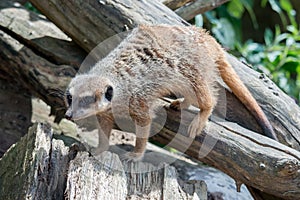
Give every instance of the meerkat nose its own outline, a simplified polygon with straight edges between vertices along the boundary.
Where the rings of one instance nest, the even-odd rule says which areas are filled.
[[[67,111],[65,114],[65,118],[72,121],[72,112]]]

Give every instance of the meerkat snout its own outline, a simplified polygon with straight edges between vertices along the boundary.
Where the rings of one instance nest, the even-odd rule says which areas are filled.
[[[70,90],[67,90],[64,97],[64,101],[67,108],[68,108],[65,114],[65,118],[69,120],[72,120],[72,110],[70,109],[72,104],[72,96],[69,91]]]
[[[74,78],[71,82],[65,94],[65,103],[67,108],[68,108],[65,114],[65,117],[70,120],[77,120],[85,118],[90,116],[109,111],[111,108],[111,102],[113,98],[114,90],[112,85],[110,81],[106,78],[100,79],[92,75],[80,75]],[[83,80],[87,79],[88,81]]]
[[[65,118],[72,121],[72,111],[69,111],[69,108],[65,114]]]

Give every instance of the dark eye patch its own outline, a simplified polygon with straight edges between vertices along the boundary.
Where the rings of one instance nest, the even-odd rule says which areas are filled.
[[[69,107],[72,103],[72,96],[68,90],[65,95],[65,98],[68,105]]]
[[[96,102],[96,100],[94,96],[86,96],[79,99],[79,106],[82,107],[87,107],[91,104]]]
[[[113,96],[113,88],[110,86],[108,86],[105,93],[105,98],[109,101],[111,101]]]

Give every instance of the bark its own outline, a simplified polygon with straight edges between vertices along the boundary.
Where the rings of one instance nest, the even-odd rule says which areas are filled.
[[[183,6],[186,4],[190,3],[193,0],[160,0],[160,2],[161,2],[168,7],[173,10],[174,10]]]
[[[15,5],[10,1],[0,1],[0,50],[0,77],[8,81],[17,82],[25,88],[29,89],[32,93],[47,102],[51,107],[51,113],[59,117],[55,120],[58,121],[64,116],[64,105],[62,97],[65,88],[70,80],[75,74],[84,58],[86,53],[52,23],[48,21],[44,17],[28,11],[21,7]]]
[[[63,174],[67,174],[67,167],[72,153],[70,152],[68,147],[64,146],[63,142],[56,140],[52,141],[52,131],[49,126],[40,124],[30,129],[28,133],[0,159],[0,199],[63,199],[65,183]]]
[[[227,0],[196,0],[175,10],[175,13],[182,17],[184,19],[188,21],[192,19],[197,15],[213,9],[229,1]]]
[[[290,199],[295,199],[300,195],[297,187],[299,179],[299,152],[292,149],[299,150],[300,118],[300,109],[291,99],[280,90],[267,78],[257,73],[238,61],[229,55],[228,59],[264,110],[274,127],[280,142],[287,146],[263,137],[248,130],[225,123],[210,123],[209,131],[198,137],[186,152],[188,154],[227,173],[239,182],[243,183],[278,197]],[[120,32],[127,28],[131,28],[140,23],[146,24],[159,23],[178,25],[187,25],[187,23],[161,4],[155,1],[138,1],[134,3],[119,1],[92,1],[88,4],[81,0],[72,2],[53,0],[48,2],[31,0],[35,5],[50,19],[83,48],[88,51],[92,49],[101,41],[112,35]],[[0,52],[1,66],[1,70],[7,66],[11,66],[5,72],[32,89],[36,95],[40,96],[49,104],[54,106],[61,102],[61,96],[55,96],[51,98],[45,97],[48,91],[42,88],[53,88],[53,91],[61,90],[67,85],[67,80],[52,74],[59,65],[54,65],[50,68],[46,68],[49,64],[40,64],[34,65],[35,61],[41,59],[40,54],[28,59],[27,54],[34,53],[28,45],[10,50],[16,43],[20,44],[20,39],[16,40],[16,37],[11,37],[10,32],[5,32],[2,37],[2,45],[7,50]],[[247,128],[259,132],[259,128],[249,113],[230,92],[226,90],[226,119],[237,122]],[[178,115],[175,111],[169,111],[167,124],[153,139],[162,143],[167,143],[175,148],[184,151],[181,147],[183,142],[189,140],[181,135],[184,131],[177,135]],[[206,157],[199,157],[199,148],[206,145],[204,138],[211,138],[217,142]],[[32,65],[39,70],[42,65],[42,73],[34,73]],[[28,83],[29,77],[36,82]],[[176,135],[179,140],[174,140],[172,135]],[[44,75],[40,79],[36,78],[40,74]],[[18,33],[22,39],[26,37]],[[28,49],[23,54],[23,48]],[[278,181],[274,187],[274,180]],[[64,64],[61,69],[66,69]],[[192,112],[186,115],[192,116]],[[7,26],[10,31],[15,32]],[[173,140],[178,142],[173,144]],[[23,66],[25,70],[19,67]]]
[[[159,2],[155,1],[140,1],[133,3],[129,3],[126,1],[101,1],[101,4],[97,1],[91,1],[87,4],[80,0],[68,5],[68,1],[55,0],[51,0],[50,3],[44,1],[30,0],[38,8],[50,19],[82,47],[88,51],[90,51],[108,37],[121,32],[124,30],[124,25],[130,29],[138,24],[151,24],[156,23],[178,25],[187,25],[187,23]],[[275,84],[266,77],[262,75],[252,72],[252,70],[244,71],[245,65],[239,62],[233,56],[228,56],[228,59],[265,112],[269,118],[276,131],[281,142],[291,147],[300,150],[299,136],[300,132],[299,127],[299,108],[290,98],[277,88]],[[245,109],[240,106],[236,109],[238,101],[230,99],[231,95],[225,95],[230,97],[226,97],[227,107],[226,117],[231,121],[238,122],[246,127],[259,132],[257,124],[253,121],[249,121],[250,116],[244,117]],[[82,12],[86,16],[87,20],[82,24],[77,22],[82,20]],[[87,43],[82,41],[87,41],[86,37],[91,35]],[[109,18],[106,16],[115,16]],[[96,10],[99,12],[95,15]],[[61,12],[62,9],[66,12]],[[125,21],[130,22],[126,24]]]
[[[299,169],[300,153],[293,149],[243,128],[234,123],[221,121],[214,119],[208,124],[202,134],[196,137],[194,141],[184,136],[189,124],[196,114],[190,112],[181,114],[184,118],[181,122],[181,129],[178,130],[178,125],[173,122],[181,117],[173,111],[169,110],[168,119],[163,129],[156,135],[150,139],[157,141],[164,145],[175,148],[180,151],[185,153],[203,162],[213,166],[229,175],[235,179],[238,185],[243,183],[247,185],[278,197],[285,199],[294,199],[300,196],[300,191],[297,185],[300,177]],[[154,122],[159,124],[161,118]],[[160,127],[160,125],[155,124],[156,127]],[[270,199],[277,199],[273,197]]]
[[[49,125],[43,124],[35,124],[24,137],[3,156],[0,160],[0,199],[12,200],[17,199],[121,199],[143,198],[150,199],[179,199],[190,200],[198,197],[201,200],[207,200],[207,191],[206,184],[202,181],[188,182],[184,182],[177,178],[176,169],[169,165],[156,167],[149,163],[121,163],[118,156],[109,152],[104,152],[97,157],[97,159],[86,152],[77,152],[84,149],[75,143],[71,147],[66,146],[62,140],[52,139],[53,132]]]

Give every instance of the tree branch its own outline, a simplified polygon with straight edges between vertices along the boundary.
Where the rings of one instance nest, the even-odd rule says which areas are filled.
[[[161,0],[159,1],[168,7],[173,10],[177,10],[176,9],[181,7],[188,3],[194,1],[192,0]]]
[[[186,153],[198,159],[206,162],[231,175],[234,179],[279,197],[294,199],[298,197],[300,190],[296,188],[299,178],[299,152],[247,130],[223,123],[210,123],[209,132],[196,138]],[[33,0],[31,1],[75,41],[88,51],[108,37],[141,23],[146,24],[160,23],[176,25],[187,25],[187,23],[161,4],[155,1],[138,1],[129,5],[124,1],[91,1],[88,5],[84,0],[73,1],[71,5],[68,1],[52,0],[48,2]],[[47,97],[49,90],[64,88],[67,84],[68,75],[63,73],[61,77],[57,77],[66,66],[59,69],[55,64],[36,57],[32,50],[28,49],[17,40],[6,33],[1,32],[1,40],[4,51],[0,51],[1,69],[5,72],[31,88],[35,94],[42,97],[50,105],[54,106],[62,101],[60,96]],[[267,78],[255,72],[229,55],[230,62],[262,107],[271,121],[281,142],[286,145],[299,150],[300,126],[300,109],[291,99],[280,90]],[[253,130],[260,131],[256,124],[251,117],[246,109],[227,90],[226,97],[226,118],[244,125]],[[173,141],[172,135],[176,134],[180,140],[173,147],[180,150],[180,142],[186,141],[186,138],[176,133],[178,128],[170,125],[178,124],[178,118],[170,118],[164,129],[154,139],[163,143]],[[206,144],[204,140],[205,136],[218,140],[216,144],[206,157],[199,158],[199,147]],[[170,110],[170,117],[179,115]],[[274,184],[273,178],[277,180],[278,188]],[[40,78],[34,79],[38,74]],[[32,27],[33,31],[38,27]]]
[[[201,14],[202,14],[219,6],[229,1],[230,0],[196,0],[194,1],[189,3],[175,10],[175,13],[182,17],[184,19],[188,21],[194,18],[196,15]]]

